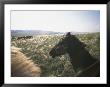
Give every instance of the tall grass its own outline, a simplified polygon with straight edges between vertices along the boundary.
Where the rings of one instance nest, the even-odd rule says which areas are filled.
[[[75,73],[72,64],[71,66],[69,55],[67,54],[54,58],[53,58],[49,55],[49,51],[60,41],[60,39],[64,37],[63,35],[39,35],[35,36],[31,39],[20,40],[14,39],[11,40],[11,45],[14,46],[21,48],[22,51],[26,56],[31,58],[34,62],[35,63],[40,65],[42,69],[42,75],[40,76],[49,77],[64,77],[68,76],[69,77],[74,76]],[[82,34],[76,35],[76,36],[79,40],[87,45],[86,48],[90,53],[93,56],[98,59],[100,58],[100,34],[98,33],[94,33],[92,34]]]

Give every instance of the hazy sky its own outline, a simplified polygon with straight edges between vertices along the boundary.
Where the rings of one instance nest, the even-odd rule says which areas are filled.
[[[12,11],[11,14],[11,29],[14,30],[25,30],[23,29],[32,30],[30,29],[35,30],[46,30],[50,31],[65,32],[71,31],[82,32],[99,32],[100,30],[100,11],[96,10],[97,11],[93,10],[95,11],[91,10],[88,10],[90,11]]]

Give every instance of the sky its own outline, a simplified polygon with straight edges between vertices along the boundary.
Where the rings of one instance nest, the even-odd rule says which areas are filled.
[[[81,10],[83,11],[11,11],[11,30],[43,30],[48,31],[63,32],[67,32],[71,31],[78,32],[99,32],[100,30],[100,11],[98,10],[91,10],[85,11]]]

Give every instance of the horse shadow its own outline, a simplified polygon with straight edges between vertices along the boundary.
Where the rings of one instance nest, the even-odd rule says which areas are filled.
[[[72,64],[75,71],[76,72],[77,72],[76,76],[79,77],[77,76],[86,77],[100,76],[100,61],[96,59],[92,56],[91,55],[85,48],[87,46],[79,40],[75,35],[71,35],[70,32],[68,32],[65,37],[66,38],[61,39],[58,44],[57,44],[53,47],[49,53],[51,57],[52,56],[54,58],[58,56],[63,55],[66,53],[70,54],[69,55],[71,64]],[[79,75],[78,73],[81,69],[82,71]]]

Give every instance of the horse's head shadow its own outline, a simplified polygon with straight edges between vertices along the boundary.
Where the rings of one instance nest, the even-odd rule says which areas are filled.
[[[80,69],[86,69],[83,73],[81,73],[83,74],[78,76],[97,76],[96,74],[98,73],[99,76],[100,68],[98,67],[100,67],[99,63],[94,65],[88,69],[87,70],[86,68],[90,66],[91,65],[96,62],[96,59],[93,58],[89,52],[85,49],[86,45],[79,40],[75,35],[71,35],[70,33],[67,33],[65,37],[60,40],[59,43],[54,46],[49,53],[51,57],[52,56],[54,58],[58,56],[63,55],[66,53],[68,53],[70,58],[70,62],[71,62],[74,68],[74,69],[76,72]],[[95,73],[91,73],[94,71],[98,71]],[[92,72],[91,71],[92,68]]]
[[[63,37],[59,42],[59,43],[54,46],[49,53],[51,57],[52,55],[53,58],[58,56],[63,55],[66,53],[71,52],[69,51],[76,52],[77,52],[78,48],[85,48],[83,47],[87,46],[78,39],[77,38],[75,35],[71,35],[69,31],[66,35],[66,36]]]

